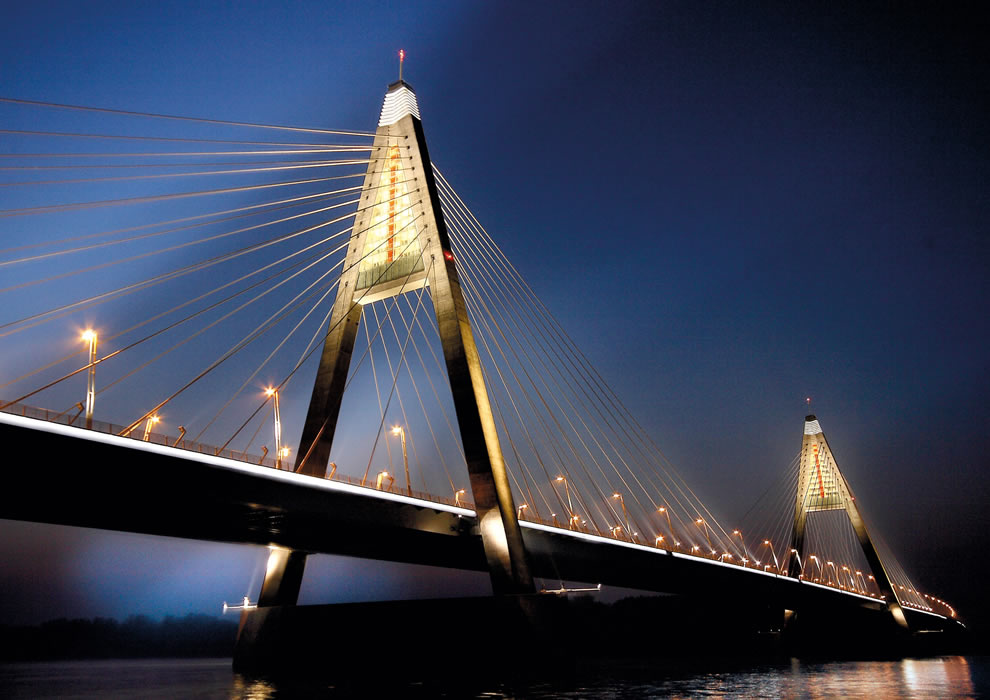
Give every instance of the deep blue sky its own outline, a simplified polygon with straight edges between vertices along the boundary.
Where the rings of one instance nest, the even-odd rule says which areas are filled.
[[[969,4],[839,3],[373,3],[35,3],[8,5],[0,32],[0,92],[3,96],[244,121],[372,130],[400,46],[408,52],[406,79],[416,88],[432,156],[551,309],[713,510],[732,522],[782,473],[800,445],[805,396],[810,396],[840,464],[907,570],[921,585],[970,607],[977,605],[972,552],[990,547],[986,396],[990,393],[990,237],[988,233],[987,24]],[[37,620],[58,615],[185,613],[238,597],[262,554],[242,549],[4,523],[0,532],[0,620]],[[359,566],[374,595],[386,595],[395,572]],[[341,596],[355,565],[329,562],[324,573]],[[105,596],[93,561],[117,571],[118,587]],[[40,576],[54,581],[32,589]]]

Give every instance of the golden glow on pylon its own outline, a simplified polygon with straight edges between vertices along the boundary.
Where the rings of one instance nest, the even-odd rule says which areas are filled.
[[[386,253],[386,261],[390,263],[394,260],[395,213],[396,211],[396,186],[398,174],[399,162],[399,151],[398,146],[394,146],[389,149],[388,160],[388,170],[389,186],[387,191],[389,195],[388,206],[388,221],[387,225],[388,233]]]
[[[357,289],[362,289],[404,278],[412,272],[424,269],[420,251],[409,186],[404,172],[402,146],[393,144],[386,148],[384,166],[376,192],[376,197],[364,246],[363,257],[359,267]]]

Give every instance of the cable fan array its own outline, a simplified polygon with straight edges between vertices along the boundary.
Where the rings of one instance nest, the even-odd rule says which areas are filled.
[[[387,167],[374,133],[203,119],[0,98],[4,151],[1,155],[0,343],[5,359],[0,375],[0,410],[284,469],[309,458],[295,451],[341,275],[379,251],[370,249],[348,267],[345,255],[359,214],[385,201],[393,218],[421,188],[416,179],[403,179],[403,191],[361,203],[366,171]],[[798,464],[755,506],[744,530],[723,527],[605,382],[444,177],[433,170],[520,520],[780,574],[787,572]],[[362,305],[362,324],[350,368],[326,477],[470,508],[467,472],[429,288],[410,284],[411,271],[394,296]],[[878,590],[844,512],[814,514],[808,533],[808,561],[799,562],[804,580],[876,598]],[[881,542],[882,557],[902,605],[956,615],[943,601],[919,592]],[[413,251],[422,230],[414,217],[404,217],[410,231],[396,231]],[[386,139],[390,154],[408,147]]]
[[[446,222],[459,265],[461,279],[472,320],[513,484],[519,497],[521,518],[641,543],[723,556],[726,551],[741,556],[741,550],[668,461],[607,385],[443,177],[437,172],[438,188]]]

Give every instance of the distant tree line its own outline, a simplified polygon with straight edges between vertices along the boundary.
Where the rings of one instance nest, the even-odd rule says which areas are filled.
[[[56,619],[37,626],[0,626],[0,661],[56,659],[178,657],[220,657],[232,655],[237,633],[237,621],[223,620],[200,614],[191,614],[183,617],[167,616],[159,622],[145,616],[131,616],[122,622],[107,618],[81,619]]]

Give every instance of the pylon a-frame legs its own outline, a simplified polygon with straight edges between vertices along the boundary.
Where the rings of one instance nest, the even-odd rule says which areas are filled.
[[[894,620],[902,627],[907,627],[907,622],[894,590],[894,586],[871,539],[847,481],[838,468],[818,421],[813,414],[806,417],[802,447],[790,549],[798,552],[798,557],[790,559],[788,575],[796,577],[799,573],[800,561],[806,561],[805,536],[808,515],[813,512],[832,510],[844,510],[848,516],[878,587]]]
[[[361,305],[429,286],[435,312],[474,501],[494,592],[499,595],[533,593],[534,588],[485,382],[442,213],[414,92],[401,80],[389,86],[341,276],[295,466],[296,472],[323,477],[327,467],[351,357],[362,315]],[[289,585],[295,576],[290,567],[299,565],[295,555],[276,560],[268,574]]]

